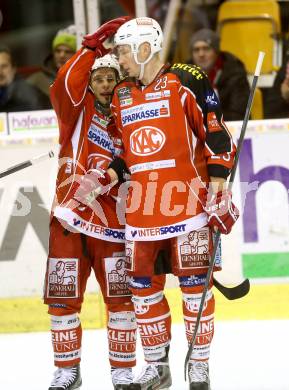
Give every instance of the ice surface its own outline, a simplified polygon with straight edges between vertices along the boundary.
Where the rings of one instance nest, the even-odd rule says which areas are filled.
[[[215,326],[215,334],[212,346],[210,364],[212,390],[289,390],[288,370],[289,332],[289,320],[217,322]],[[32,333],[28,334],[14,334],[0,335],[0,346],[1,350],[0,365],[0,389],[19,390],[43,390],[48,389],[54,369],[53,365],[52,350],[49,333]],[[107,390],[112,389],[107,356],[107,342],[105,330],[84,331],[83,337],[82,370],[83,385],[81,390]],[[173,337],[170,355],[173,383],[171,390],[188,390],[188,384],[184,382],[183,369],[186,347],[183,325],[173,325],[172,333]],[[138,366],[136,373],[140,370],[143,362],[141,348],[138,347]]]

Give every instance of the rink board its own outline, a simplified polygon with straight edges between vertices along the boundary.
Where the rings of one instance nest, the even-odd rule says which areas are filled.
[[[229,301],[214,289],[216,304],[216,321],[260,320],[289,319],[289,284],[281,284],[279,285],[253,285],[249,294],[244,298],[234,301]],[[46,331],[50,328],[49,319],[47,312],[47,308],[39,297],[22,297],[24,298],[0,299],[0,310],[1,314],[0,327],[0,333],[8,333]],[[88,329],[104,328],[106,324],[106,312],[101,295],[99,294],[86,294],[82,310],[80,316],[83,328]],[[173,323],[180,323],[183,321],[181,300],[181,294],[179,288],[170,288],[166,290],[166,294],[171,310]]]
[[[289,167],[288,152],[289,140],[288,136],[289,120],[253,121],[249,122],[247,136],[244,141],[239,161],[238,179],[234,185],[233,192],[238,200],[238,205],[241,206],[242,214],[240,218],[239,225],[241,235],[242,271],[244,276],[250,278],[280,278],[289,276],[289,205],[288,201],[289,189]],[[240,130],[242,122],[231,122],[229,127],[235,139]]]
[[[238,172],[234,189],[234,199],[242,210],[244,202],[243,192],[257,181],[257,192],[252,191],[247,194],[243,216],[239,220],[229,237],[223,237],[223,251],[224,269],[218,277],[221,281],[228,283],[237,283],[245,276],[261,283],[283,283],[289,280],[289,265],[288,190],[289,170],[287,152],[289,148],[288,130],[289,120],[275,120],[271,121],[250,121],[240,162],[241,180],[249,182],[241,185]],[[2,179],[0,183],[0,211],[1,215],[0,234],[0,273],[2,277],[0,288],[1,303],[9,307],[9,298],[42,296],[43,278],[47,253],[49,211],[54,193],[57,159],[52,159]],[[2,115],[0,121],[1,170],[30,158],[47,152],[52,149],[57,153],[57,132],[52,112],[23,113],[6,117]],[[289,294],[283,285],[273,293],[267,284],[264,288],[267,304],[270,304],[271,297],[280,294],[280,300],[285,296],[289,302]],[[98,287],[92,277],[87,288],[88,293],[97,293]],[[236,122],[228,124],[235,138],[239,131],[241,123]],[[18,303],[12,299],[10,303],[16,307]],[[7,135],[9,124],[11,136]],[[260,298],[257,293],[256,299]]]

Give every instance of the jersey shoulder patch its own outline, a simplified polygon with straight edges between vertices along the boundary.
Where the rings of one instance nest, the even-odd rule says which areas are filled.
[[[130,90],[134,85],[135,87],[135,82],[133,78],[126,77],[128,78],[123,79],[114,86],[113,92],[121,90],[124,90],[125,92],[125,88],[129,89]]]

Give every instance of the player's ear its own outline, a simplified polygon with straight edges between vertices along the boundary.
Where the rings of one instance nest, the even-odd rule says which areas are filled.
[[[149,43],[147,42],[142,43],[139,47],[139,53],[143,60],[144,59],[145,59],[150,55],[151,51],[151,47]]]
[[[144,45],[145,54],[150,55],[151,51],[151,45],[147,42],[145,42]]]

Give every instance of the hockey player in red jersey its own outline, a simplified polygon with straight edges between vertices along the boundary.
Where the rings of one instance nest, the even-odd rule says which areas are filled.
[[[82,330],[78,314],[81,310],[86,283],[92,269],[101,289],[108,313],[107,332],[112,381],[114,388],[119,390],[130,389],[132,379],[132,368],[135,364],[136,321],[125,270],[124,241],[124,228],[116,218],[115,201],[111,196],[99,196],[97,204],[99,208],[90,208],[73,199],[83,175],[88,172],[101,180],[101,176],[105,177],[105,170],[117,152],[107,131],[110,121],[110,106],[112,91],[120,77],[119,65],[111,55],[98,58],[107,52],[102,44],[127,18],[119,18],[107,23],[91,36],[85,37],[82,48],[60,69],[56,80],[51,88],[51,100],[57,115],[60,131],[60,142],[59,165],[56,188],[56,193],[50,226],[49,253],[46,273],[44,302],[49,305],[48,313],[51,317],[51,330],[55,364],[58,369],[48,390],[79,389],[81,385],[80,367]]]
[[[142,372],[134,381],[134,390],[166,389],[172,384],[168,357],[171,335],[171,319],[169,307],[163,292],[164,280],[159,279],[157,284],[153,279],[154,272],[160,271],[159,254],[164,253],[169,255],[164,268],[170,267],[172,273],[178,277],[182,293],[183,313],[188,343],[193,333],[213,243],[213,232],[217,229],[222,233],[228,234],[238,217],[238,211],[234,205],[225,183],[233,164],[235,149],[232,139],[224,123],[218,100],[205,75],[198,67],[185,64],[163,65],[159,55],[163,39],[162,30],[156,21],[150,18],[137,18],[127,22],[119,28],[114,38],[119,62],[128,77],[116,86],[112,102],[112,109],[123,143],[123,154],[113,161],[113,170],[108,170],[110,178],[105,182],[122,180],[124,162],[131,173],[131,181],[127,199],[126,222],[126,265],[131,276],[130,283],[138,328],[140,333],[146,364]],[[208,365],[210,346],[214,331],[214,296],[211,287],[207,293],[195,347],[190,358],[189,369],[189,390],[208,390],[210,386]],[[220,260],[216,259],[216,270],[221,268]]]

